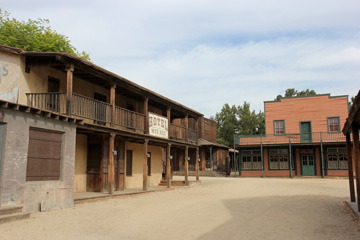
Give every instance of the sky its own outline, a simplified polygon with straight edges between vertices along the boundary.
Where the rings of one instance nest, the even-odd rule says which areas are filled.
[[[319,94],[344,95],[355,96],[360,88],[360,1],[353,0],[190,0],[173,1],[169,0],[83,0],[64,0],[60,1],[46,0],[1,0],[0,8],[9,12],[11,17],[21,20],[42,18],[49,19],[51,28],[59,33],[67,36],[78,50],[90,53],[91,61],[100,66],[162,95],[204,114],[207,117],[214,116],[226,102],[230,105],[242,105],[245,101],[250,102],[252,111],[264,111],[263,102],[272,100],[289,88],[294,88],[298,90],[313,89]]]

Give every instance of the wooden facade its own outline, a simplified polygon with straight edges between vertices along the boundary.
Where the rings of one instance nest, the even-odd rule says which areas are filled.
[[[0,66],[5,69],[0,77],[0,99],[2,106],[17,104],[17,110],[23,110],[58,121],[63,120],[71,120],[76,127],[76,141],[72,142],[76,153],[72,158],[75,170],[71,179],[75,179],[72,185],[75,192],[97,191],[111,193],[128,188],[142,188],[146,190],[152,186],[158,185],[164,177],[167,181],[170,188],[170,174],[175,166],[174,162],[183,162],[183,170],[188,184],[188,161],[183,160],[189,158],[196,162],[193,170],[198,172],[199,164],[195,160],[199,154],[198,143],[198,122],[203,115],[198,112],[102,68],[88,61],[67,53],[26,52],[19,49],[0,45]],[[54,169],[63,163],[59,156],[54,156]],[[59,172],[56,170],[55,181],[69,181],[58,176]],[[52,130],[49,124],[44,130]],[[7,138],[7,134],[3,134],[3,140]],[[39,187],[44,183],[38,180]],[[39,146],[38,151],[45,152]],[[36,157],[37,153],[29,152]],[[33,174],[37,175],[34,169]]]
[[[264,103],[265,111],[265,119],[266,135],[241,136],[237,136],[236,141],[236,148],[239,152],[237,160],[237,168],[241,176],[323,176],[347,176],[348,162],[347,163],[348,156],[346,150],[346,137],[340,132],[340,127],[345,123],[348,112],[348,96],[337,96],[333,97],[328,94],[303,97],[283,98],[279,101],[270,101]]]

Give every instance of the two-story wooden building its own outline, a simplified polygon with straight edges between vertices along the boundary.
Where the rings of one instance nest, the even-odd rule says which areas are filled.
[[[199,165],[196,160],[199,153],[197,132],[198,120],[202,114],[100,67],[88,61],[67,53],[26,52],[19,49],[0,45],[0,207],[16,205],[24,206],[24,210],[30,212],[45,208],[51,209],[69,207],[73,206],[74,192],[99,191],[112,193],[117,190],[142,187],[145,191],[150,186],[157,186],[165,175],[169,188],[171,165],[180,161],[184,162],[185,180],[188,184],[188,161],[182,159],[194,160],[198,173]]]
[[[348,96],[331,96],[328,94],[311,96],[287,98],[283,98],[279,101],[269,101],[264,103],[266,135],[242,136],[236,136],[236,149],[239,150],[239,175],[245,176],[347,176],[347,157],[345,136],[341,132],[341,127],[345,123],[348,113]]]

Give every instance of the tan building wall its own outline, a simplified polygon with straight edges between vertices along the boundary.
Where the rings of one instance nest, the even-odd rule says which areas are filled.
[[[327,132],[327,117],[340,117],[340,126],[343,126],[348,114],[348,101],[347,96],[331,97],[328,95],[313,96],[315,97],[284,98],[279,102],[265,102],[266,133],[269,134],[274,134],[274,120],[285,120],[285,133],[300,133],[300,122],[305,121],[311,121],[312,132]]]
[[[130,142],[125,142],[125,149],[128,150],[132,150],[133,158],[132,172],[132,176],[126,176],[126,184],[125,188],[141,188],[143,185],[143,174],[144,152],[144,145]],[[151,176],[148,177],[148,182],[149,186],[158,186],[162,178],[162,148],[160,147],[148,145],[148,150],[151,154]],[[125,160],[126,158],[126,151],[125,152]]]
[[[86,192],[87,176],[87,152],[88,140],[86,135],[81,134],[77,134],[76,137],[76,143],[75,162],[75,166],[74,187],[74,192]]]
[[[18,97],[19,88],[20,70],[20,56],[18,56],[4,52],[1,52],[0,57],[0,99],[11,102],[13,102],[17,103]]]

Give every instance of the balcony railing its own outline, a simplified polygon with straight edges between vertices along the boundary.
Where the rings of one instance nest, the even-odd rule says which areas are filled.
[[[261,136],[260,135],[248,136],[239,136],[239,142],[236,144],[243,145],[259,145],[261,144],[266,145],[287,144],[291,143],[292,144],[301,144],[318,143],[322,142],[323,143],[342,143],[346,142],[346,138],[341,132],[337,133],[319,132],[312,132],[305,135],[299,133],[291,134],[293,133],[282,135],[273,135],[269,134]]]
[[[112,117],[112,108],[111,104],[73,93],[72,98],[72,102],[70,110],[71,115],[86,119],[93,120],[95,124],[102,125],[106,125],[107,123],[111,123]],[[59,92],[57,93],[26,93],[29,106],[47,110],[63,114],[67,114],[67,106],[66,93]],[[145,131],[145,115],[119,107],[115,107],[115,120],[114,125],[142,131]],[[169,131],[169,138],[182,141],[190,141],[197,142],[197,131],[190,128],[188,128],[188,139],[186,139],[186,127],[175,124],[170,124]]]

